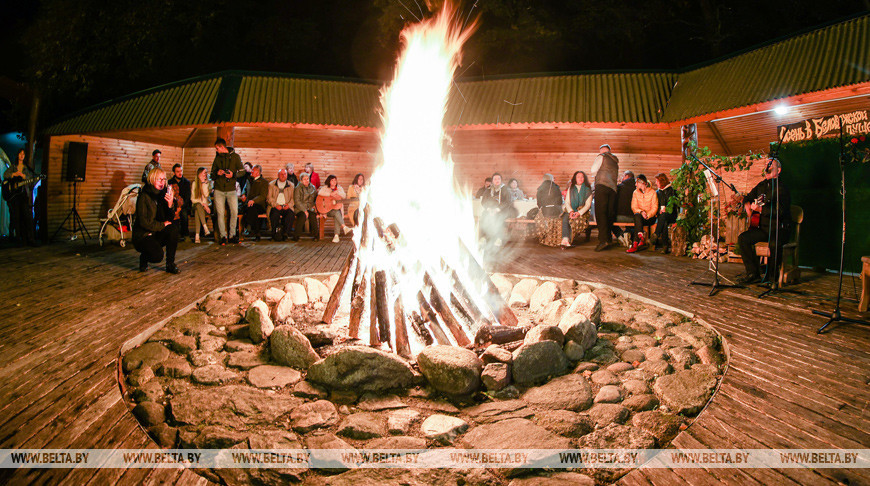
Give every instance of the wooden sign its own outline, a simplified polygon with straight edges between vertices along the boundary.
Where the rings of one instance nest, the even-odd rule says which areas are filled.
[[[870,117],[867,110],[857,110],[848,113],[809,119],[797,123],[778,126],[778,137],[782,143],[786,143],[832,137],[844,135],[852,136],[870,133]]]

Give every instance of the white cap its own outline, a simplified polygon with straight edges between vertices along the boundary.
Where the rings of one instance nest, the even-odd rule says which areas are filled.
[[[604,148],[606,147],[608,150],[612,150],[610,145],[605,143],[600,146],[599,149]]]

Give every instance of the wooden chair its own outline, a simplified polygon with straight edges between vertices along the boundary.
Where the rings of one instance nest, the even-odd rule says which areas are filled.
[[[859,305],[859,312],[866,312],[870,306],[870,256],[862,256],[862,270],[861,274],[862,288],[862,294]]]
[[[796,283],[800,277],[800,270],[798,267],[798,247],[800,227],[803,219],[803,211],[801,207],[793,205],[790,208],[792,221],[794,225],[794,232],[791,239],[787,243],[782,246],[782,261],[779,269],[778,280],[780,286]],[[766,263],[767,259],[771,256],[770,249],[766,242],[760,242],[755,245],[755,253]]]

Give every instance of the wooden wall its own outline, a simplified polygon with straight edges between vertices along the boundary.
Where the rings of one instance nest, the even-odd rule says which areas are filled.
[[[601,143],[610,143],[620,160],[620,170],[631,170],[651,177],[660,172],[667,172],[681,164],[679,130],[631,129],[541,128],[537,129],[480,129],[458,130],[451,133],[452,152],[460,182],[470,189],[480,187],[484,179],[496,171],[501,172],[506,180],[517,178],[522,189],[529,195],[534,194],[545,173],[551,173],[563,189],[574,170],[588,171]],[[198,167],[210,168],[215,154],[212,145],[216,128],[200,128],[189,141],[188,148],[153,143],[161,138],[136,136],[138,141],[118,138],[129,134],[53,137],[51,141],[48,185],[49,211],[49,231],[53,234],[72,205],[71,185],[61,179],[65,171],[64,149],[70,140],[89,143],[86,183],[79,184],[78,208],[88,230],[95,234],[99,231],[99,221],[114,204],[125,186],[137,182],[153,148],[162,150],[162,165],[168,169],[175,163],[183,163],[186,177],[193,179]],[[354,174],[361,172],[369,177],[374,169],[379,136],[374,131],[275,127],[238,127],[235,132],[236,150],[244,161],[262,165],[265,177],[275,179],[278,170],[288,162],[295,163],[295,172],[299,175],[305,163],[311,162],[323,180],[331,173],[338,175],[341,186],[347,187]],[[185,128],[176,138],[180,140],[192,132]]]
[[[679,130],[597,129],[561,129],[544,128],[509,130],[461,130],[451,133],[452,151],[459,181],[470,188],[478,188],[484,179],[499,170],[506,179],[517,178],[522,189],[532,194],[541,181],[544,173],[553,173],[559,186],[564,186],[575,170],[589,171],[600,143],[610,143],[620,160],[620,168],[651,176],[677,167],[681,164]],[[262,164],[266,178],[275,179],[278,169],[288,162],[294,162],[297,175],[306,162],[311,162],[323,181],[330,172],[337,175],[344,188],[358,171],[369,176],[374,168],[378,141],[376,133],[367,131],[236,127],[236,150],[244,161]],[[184,150],[184,163],[191,168],[186,172],[192,174],[199,166],[210,167],[214,156],[214,149],[205,142],[214,138],[214,129],[200,129],[192,141],[195,147]],[[308,136],[301,139],[299,131]]]
[[[48,211],[48,224],[49,238],[55,232],[72,207],[73,199],[73,184],[64,180],[66,169],[66,148],[69,142],[88,142],[87,164],[85,181],[78,184],[77,208],[86,228],[95,239],[100,229],[100,218],[105,218],[108,210],[115,205],[124,187],[130,184],[139,183],[145,166],[151,158],[151,153],[155,148],[162,150],[161,165],[164,169],[170,169],[173,164],[181,162],[182,149],[178,147],[151,144],[119,139],[89,136],[51,137],[47,185]],[[62,232],[58,235],[59,239],[69,234]]]

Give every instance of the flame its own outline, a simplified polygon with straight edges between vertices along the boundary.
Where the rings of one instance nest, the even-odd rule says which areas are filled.
[[[444,271],[445,264],[454,270],[476,304],[484,308],[485,292],[482,284],[475,288],[462,261],[460,245],[464,244],[480,262],[470,195],[460,188],[454,176],[454,163],[445,149],[447,138],[442,127],[454,74],[461,61],[461,48],[477,26],[474,22],[467,28],[461,27],[455,8],[447,2],[437,16],[405,28],[401,35],[403,45],[392,82],[381,90],[383,129],[381,136],[380,164],[371,177],[369,188],[361,198],[361,212],[369,205],[373,217],[379,217],[385,225],[396,224],[401,234],[395,245],[387,245],[378,236],[378,230],[371,221],[367,223],[368,244],[360,258],[364,265],[391,269],[391,303],[400,297],[405,309],[420,309],[416,298],[419,290],[425,287],[424,274],[428,274],[435,287],[449,300],[452,287],[450,274]],[[424,346],[413,332],[408,332],[412,353],[416,355]],[[474,325],[465,320],[462,328],[473,341]],[[360,248],[362,231],[355,231],[355,244]],[[367,326],[361,326],[360,339],[368,339]],[[396,332],[392,330],[390,346],[395,349]],[[395,327],[394,308],[390,305],[390,318]],[[457,341],[447,333],[452,343]]]

